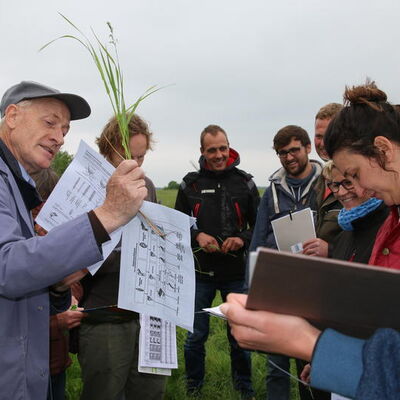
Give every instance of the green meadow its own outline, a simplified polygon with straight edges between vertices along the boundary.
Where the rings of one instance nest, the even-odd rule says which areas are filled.
[[[210,400],[225,399],[239,400],[240,398],[232,386],[230,372],[230,365],[229,346],[226,337],[226,322],[216,317],[210,317],[210,335],[206,345],[206,376],[202,394],[198,399]],[[172,371],[172,376],[168,378],[166,392],[165,400],[177,400],[194,399],[186,396],[185,389],[185,375],[183,347],[186,336],[186,331],[177,327],[178,369]],[[255,399],[260,400],[266,398],[265,378],[266,376],[266,355],[254,352],[252,354],[252,374],[253,386],[256,393]],[[67,395],[68,400],[78,400],[80,395],[81,387],[80,371],[79,364],[75,356],[73,356],[73,364],[67,371]],[[174,207],[177,190],[157,189],[158,200],[165,206]],[[292,399],[299,400],[297,385],[292,379],[291,383]],[[218,296],[215,301],[214,305],[221,303],[221,298]],[[291,372],[295,374],[295,368],[292,361]]]

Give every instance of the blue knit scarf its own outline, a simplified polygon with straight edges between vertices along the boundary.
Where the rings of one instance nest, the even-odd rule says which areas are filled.
[[[370,198],[370,199],[359,205],[348,210],[342,208],[338,216],[338,222],[341,228],[346,231],[352,231],[354,228],[352,222],[358,219],[367,215],[371,212],[378,208],[381,204],[382,200],[375,198]]]

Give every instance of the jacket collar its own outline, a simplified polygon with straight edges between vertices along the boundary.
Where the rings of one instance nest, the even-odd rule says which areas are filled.
[[[22,218],[28,227],[32,235],[34,235],[33,224],[32,218],[25,204],[20,191],[17,184],[11,171],[5,162],[0,157],[0,174],[4,176],[4,178],[7,182],[10,189],[11,194],[13,197],[16,204],[18,210]]]
[[[287,173],[285,169],[282,167],[276,171],[269,177],[269,181],[274,184],[281,185],[286,191],[290,192],[290,190],[286,182]],[[319,177],[322,171],[323,166],[322,163],[316,160],[311,159],[310,162],[312,166],[315,166],[315,172],[313,177],[312,180],[313,181]]]
[[[16,183],[18,187],[23,199],[26,206],[28,210],[31,210],[39,205],[42,201],[35,187],[25,179],[22,173],[18,162],[14,156],[7,147],[4,142],[0,138],[0,158],[2,158],[5,164],[6,164],[13,175]]]
[[[200,168],[201,172],[211,175],[215,175],[220,176],[232,170],[239,165],[240,161],[240,157],[238,152],[232,148],[230,148],[229,151],[229,157],[227,162],[227,166],[224,170],[220,171],[214,171],[209,169],[207,162],[204,156],[202,155],[200,156],[199,161]]]

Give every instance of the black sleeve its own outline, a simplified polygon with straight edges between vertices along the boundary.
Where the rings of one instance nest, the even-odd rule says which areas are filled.
[[[109,237],[108,233],[102,224],[93,210],[92,210],[88,212],[88,215],[89,219],[95,238],[97,243],[100,249],[102,244],[110,240],[110,235]]]
[[[245,230],[239,233],[238,235],[245,243],[246,248],[248,248],[251,240],[254,227],[256,222],[257,216],[258,207],[260,202],[260,196],[257,188],[254,182],[251,180],[249,183],[249,195],[247,215],[247,219],[248,229]]]
[[[184,213],[190,216],[192,215],[192,211],[186,195],[184,189],[186,185],[184,182],[180,185],[178,192],[175,204],[175,209]],[[196,227],[192,226],[191,229],[191,237],[192,241],[194,241],[198,234],[202,232],[203,231],[199,229]]]

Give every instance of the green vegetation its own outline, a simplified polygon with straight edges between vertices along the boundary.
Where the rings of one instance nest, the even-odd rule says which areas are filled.
[[[168,187],[163,188],[166,189],[174,189],[178,190],[179,188],[179,183],[178,183],[175,181],[170,181],[167,186]]]
[[[219,399],[230,400],[240,400],[238,393],[233,388],[230,373],[230,364],[229,347],[226,335],[226,322],[216,317],[210,317],[210,335],[206,345],[206,373],[205,382],[200,400],[215,400]],[[183,345],[186,337],[186,331],[178,327],[177,332],[178,369],[172,371],[172,376],[168,378],[166,391],[165,400],[193,400],[193,398],[186,396],[185,387],[185,375]],[[265,379],[266,375],[266,356],[256,352],[252,352],[252,378],[257,400],[265,399],[266,395]],[[80,369],[79,364],[75,356],[73,356],[73,364],[67,371],[67,390],[68,400],[78,400],[80,395],[82,384],[80,378]],[[299,400],[297,383],[292,380],[291,382],[292,400]],[[213,305],[221,304],[221,299],[218,295]],[[292,361],[291,372],[295,375],[295,367]]]
[[[169,207],[174,208],[176,198],[177,194],[177,189],[157,189],[157,199],[159,203],[165,206]]]
[[[60,177],[69,165],[73,158],[73,156],[66,151],[59,151],[52,162],[51,167],[57,174]]]

